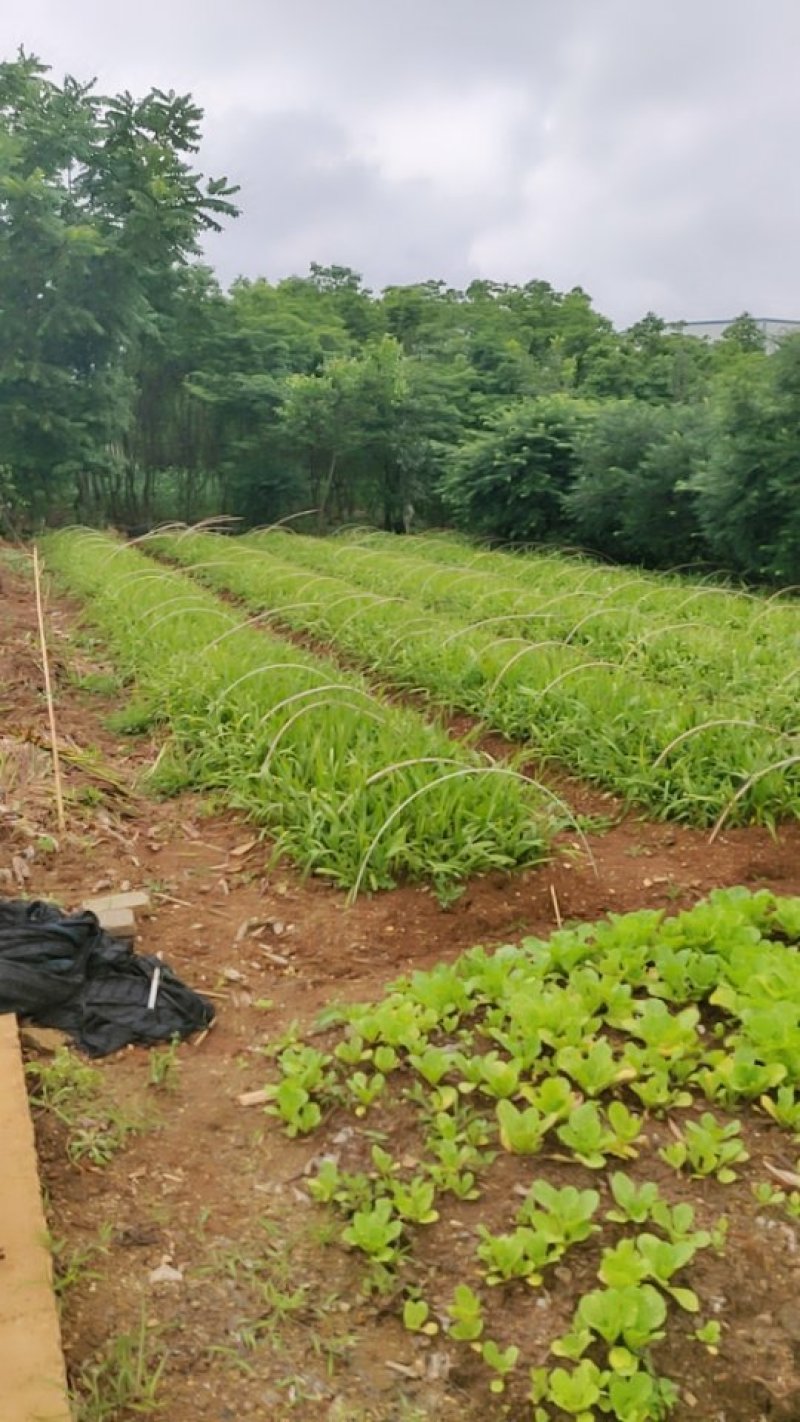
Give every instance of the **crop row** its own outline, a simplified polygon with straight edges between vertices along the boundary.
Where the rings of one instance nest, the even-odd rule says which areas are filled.
[[[406,597],[429,609],[468,619],[472,626],[534,640],[557,639],[595,656],[621,662],[638,675],[685,687],[687,671],[702,681],[705,694],[756,695],[785,702],[781,690],[796,700],[799,671],[800,608],[794,603],[592,564],[553,554],[524,556],[478,551],[446,537],[400,540],[390,535],[321,540],[274,531],[247,539],[291,561],[348,579],[373,591]]]
[[[241,616],[186,577],[103,535],[72,529],[46,540],[47,565],[72,589],[88,600],[91,623],[100,631],[112,657],[136,689],[125,722],[131,730],[162,721],[171,733],[157,766],[155,781],[164,791],[188,784],[221,792],[225,802],[245,810],[275,838],[276,852],[289,854],[300,866],[351,888],[388,886],[401,877],[426,878],[442,887],[473,872],[534,862],[545,856],[548,833],[541,797],[508,768],[492,764],[457,743],[412,711],[392,706],[375,696],[361,678],[273,636],[240,625]]]
[[[771,822],[800,812],[800,771],[792,729],[797,705],[788,679],[766,708],[761,690],[712,695],[703,682],[687,696],[688,667],[681,687],[645,674],[631,663],[592,654],[586,647],[548,635],[531,640],[426,608],[412,598],[357,586],[351,580],[309,566],[315,556],[323,563],[334,553],[341,573],[345,572],[339,552],[347,544],[281,536],[276,555],[274,535],[235,539],[200,533],[159,534],[153,548],[191,568],[197,578],[234,593],[252,609],[277,616],[281,622],[327,640],[377,675],[405,688],[421,689],[443,704],[468,710],[499,730],[532,746],[540,758],[554,760],[663,816],[707,825],[723,814],[733,822]]]

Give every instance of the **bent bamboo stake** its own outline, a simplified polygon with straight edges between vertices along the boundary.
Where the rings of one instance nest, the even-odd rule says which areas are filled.
[[[33,562],[37,618],[41,650],[51,741],[58,830],[62,835],[65,831],[66,827],[56,723],[42,602],[40,567],[38,547],[34,545]]]

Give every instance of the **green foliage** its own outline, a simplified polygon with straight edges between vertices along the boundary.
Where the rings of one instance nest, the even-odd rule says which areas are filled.
[[[518,403],[492,417],[484,428],[456,451],[441,485],[442,495],[459,524],[474,531],[522,541],[551,539],[567,533],[563,504],[575,478],[577,440],[595,412],[588,403],[563,395],[555,395]]]
[[[699,518],[714,555],[727,565],[751,577],[789,584],[800,582],[800,487],[796,443],[797,416],[800,409],[800,337],[788,337],[773,357],[736,373],[720,398],[717,433],[706,469],[697,478]]]
[[[480,280],[461,292],[433,279],[372,294],[351,267],[313,263],[305,278],[238,280],[224,293],[208,270],[193,263],[201,235],[236,213],[226,179],[204,180],[192,169],[203,114],[190,97],[154,89],[143,97],[105,96],[70,76],[58,85],[38,59],[23,52],[0,66],[0,304],[4,352],[0,367],[0,520],[13,532],[20,519],[81,517],[142,528],[164,518],[191,520],[223,510],[256,524],[311,511],[319,526],[368,518],[395,532],[447,516],[471,531],[514,540],[580,541],[608,556],[662,566],[708,557],[748,577],[797,583],[796,366],[791,340],[769,358],[758,325],[744,313],[714,345],[670,328],[652,312],[619,334],[580,287],[561,293],[540,279],[517,285]]]
[[[413,690],[425,689],[436,702],[465,709],[507,735],[529,743],[543,760],[553,759],[662,815],[702,824],[724,815],[731,822],[774,822],[800,812],[800,768],[791,754],[796,716],[794,673],[797,618],[791,605],[652,576],[626,574],[564,557],[481,552],[447,536],[402,540],[384,534],[322,540],[274,531],[237,540],[199,534],[158,538],[156,548],[189,568],[197,579],[236,594],[248,607],[333,644],[372,674]],[[681,958],[672,965],[672,977],[699,971],[697,963]],[[669,1105],[653,1085],[645,1105]],[[696,685],[692,698],[684,697],[687,678]],[[789,668],[777,680],[775,665]]]
[[[677,1199],[650,1177],[658,1142],[642,1132],[643,1120],[617,1095],[637,1084],[627,1069],[612,1071],[598,1043],[613,1047],[613,1064],[634,1062],[641,1079],[651,1072],[688,1097],[688,1106],[703,1105],[709,1071],[722,1071],[726,1084],[725,1108],[753,1103],[753,1081],[738,1069],[758,1043],[766,1067],[778,1058],[785,1073],[784,1083],[763,1098],[776,1111],[776,1125],[792,1131],[800,1056],[796,1050],[800,973],[797,956],[797,900],[742,889],[716,890],[705,902],[667,919],[661,912],[641,911],[488,952],[479,947],[462,954],[456,961],[401,978],[376,1002],[353,1004],[337,1013],[330,1051],[291,1042],[275,1056],[285,1082],[299,1075],[320,1102],[336,1101],[357,1121],[358,1101],[345,1085],[356,1062],[375,1061],[383,1047],[394,1053],[378,1108],[382,1143],[356,1125],[347,1146],[337,1111],[336,1157],[324,1156],[309,1184],[309,1194],[346,1217],[343,1239],[367,1259],[367,1281],[397,1299],[406,1329],[431,1337],[445,1318],[446,1343],[470,1350],[486,1371],[490,1391],[519,1409],[519,1366],[530,1347],[527,1314],[509,1337],[509,1320],[543,1297],[558,1303],[559,1284],[583,1279],[599,1232],[595,1281],[578,1296],[567,1331],[550,1339],[553,1368],[533,1368],[530,1395],[534,1422],[549,1422],[551,1407],[568,1417],[616,1416],[621,1422],[657,1422],[673,1409],[677,1391],[655,1372],[654,1351],[683,1313],[681,1336],[713,1355],[722,1338],[720,1321],[701,1318],[704,1270],[697,1269],[697,1254],[726,1248],[727,1219],[707,1217],[708,1202]],[[711,1191],[747,1162],[740,1121],[705,1111],[683,1117],[679,1137],[658,1154],[675,1166],[711,1177]],[[577,1065],[570,1048],[608,1077],[595,1096],[582,1099],[575,1085],[556,1070]],[[635,1178],[621,1170],[608,1175],[612,1201],[601,1206],[601,1185],[586,1187],[586,1171],[638,1152]],[[755,1204],[800,1218],[800,1193],[757,1182]],[[446,1192],[472,1202],[452,1216]],[[340,1154],[351,1152],[359,1168],[347,1170],[337,1162]],[[492,1103],[485,1116],[475,1114],[475,1102]],[[767,1032],[769,1013],[774,1010],[779,1022]],[[556,1160],[558,1184],[546,1177]]]
[[[86,1362],[77,1373],[73,1395],[76,1409],[76,1422],[113,1422],[126,1410],[138,1416],[152,1416],[160,1410],[159,1390],[167,1358],[166,1350],[157,1346],[143,1311],[136,1333],[120,1334],[113,1338],[101,1355]]]
[[[236,212],[228,199],[233,191],[222,178],[204,183],[189,163],[199,144],[200,110],[189,97],[153,90],[140,100],[128,94],[104,98],[70,76],[57,86],[37,57],[20,52],[16,60],[0,64],[0,304],[3,338],[0,359],[0,443],[17,495],[24,495],[33,514],[56,513],[77,495],[89,511],[104,480],[123,485],[124,466],[119,453],[135,407],[137,363],[142,343],[173,292],[175,268],[197,252],[199,236]]]
[[[172,733],[153,780],[166,793],[190,784],[222,791],[231,805],[244,809],[275,835],[276,854],[289,854],[305,868],[353,889],[379,888],[413,876],[447,884],[477,871],[539,860],[544,854],[546,813],[536,792],[503,767],[493,767],[413,711],[396,707],[372,693],[363,679],[277,638],[241,625],[243,619],[186,577],[158,566],[137,550],[88,532],[70,531],[47,540],[47,561],[71,586],[90,598],[92,619],[105,633],[122,669],[136,678],[135,700],[157,712]],[[367,1095],[381,1086],[360,1083]]]
[[[748,1159],[748,1154],[740,1137],[741,1125],[739,1121],[719,1122],[711,1112],[704,1112],[698,1121],[687,1121],[676,1142],[663,1148],[660,1152],[662,1159],[668,1164],[679,1170],[685,1166],[689,1167],[693,1176],[698,1177],[714,1174],[722,1184],[730,1183],[737,1178],[736,1171],[731,1168],[733,1164]]]
[[[344,1230],[342,1237],[346,1243],[368,1255],[371,1260],[384,1264],[395,1261],[397,1255],[399,1237],[402,1231],[402,1221],[393,1217],[391,1201],[381,1197],[371,1207],[355,1211],[350,1225]]]
[[[31,1104],[52,1114],[67,1129],[66,1152],[69,1160],[76,1165],[85,1162],[100,1168],[107,1166],[123,1148],[129,1135],[142,1128],[142,1121],[135,1119],[109,1100],[104,1090],[102,1073],[84,1062],[69,1047],[60,1047],[50,1060],[32,1060],[24,1067],[31,1084]]]
[[[459,1341],[473,1342],[480,1338],[484,1327],[482,1302],[476,1293],[466,1284],[458,1284],[455,1289],[453,1298],[447,1309],[451,1320],[448,1331],[451,1337]]]
[[[639,400],[607,402],[579,438],[575,485],[566,500],[573,534],[584,547],[602,551],[621,560],[663,568],[703,559],[707,549],[698,527],[692,479],[704,462],[711,439],[710,419],[704,407],[655,405]]]

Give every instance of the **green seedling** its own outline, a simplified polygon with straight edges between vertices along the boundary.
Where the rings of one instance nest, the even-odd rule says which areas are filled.
[[[449,1335],[456,1340],[474,1343],[481,1337],[484,1326],[482,1303],[478,1295],[467,1285],[460,1284],[455,1287],[453,1298],[448,1308],[448,1313],[451,1321],[448,1330]]]
[[[566,1073],[588,1097],[597,1097],[613,1085],[618,1083],[629,1075],[629,1069],[619,1063],[606,1039],[602,1039],[581,1050],[574,1046],[563,1047],[556,1055],[556,1064],[559,1070]]]
[[[356,1032],[349,1030],[342,1041],[338,1043],[334,1050],[333,1054],[337,1061],[347,1066],[354,1066],[358,1064],[369,1056],[369,1052],[365,1045],[364,1038]]]
[[[515,1095],[519,1089],[520,1081],[520,1064],[515,1061],[502,1061],[495,1052],[489,1052],[478,1059],[478,1084],[483,1092],[492,1097],[504,1099]]]
[[[507,1100],[500,1100],[497,1105],[496,1110],[501,1144],[506,1151],[522,1155],[534,1155],[540,1150],[544,1137],[552,1122],[552,1118],[544,1118],[535,1107],[519,1108]]]
[[[309,1194],[319,1203],[336,1204],[345,1214],[353,1214],[356,1210],[368,1207],[373,1198],[373,1188],[369,1177],[363,1173],[355,1174],[341,1173],[333,1160],[325,1160],[320,1164],[316,1176],[309,1180],[308,1185]]]
[[[350,1224],[344,1231],[342,1237],[346,1243],[368,1255],[371,1260],[380,1264],[394,1263],[398,1256],[398,1241],[402,1231],[402,1223],[393,1216],[391,1201],[382,1197],[370,1207],[355,1212]]]
[[[406,1329],[411,1332],[421,1333],[427,1336],[434,1336],[438,1331],[438,1324],[430,1318],[430,1312],[429,1305],[422,1299],[417,1300],[407,1299],[403,1307],[403,1323]]]
[[[690,1006],[673,1015],[662,1000],[650,998],[643,1003],[636,1004],[636,1013],[624,1023],[625,1030],[641,1040],[650,1051],[672,1063],[683,1058],[695,1056],[700,1048],[697,1030],[700,1015],[697,1007]]]
[[[793,1219],[800,1220],[800,1191],[796,1190],[789,1193],[775,1187],[769,1182],[759,1182],[752,1187],[755,1198],[762,1207],[775,1208],[780,1208]]]
[[[322,1121],[322,1111],[318,1103],[312,1100],[309,1091],[293,1078],[289,1076],[278,1085],[265,1088],[272,1100],[273,1104],[265,1108],[268,1114],[276,1115],[285,1123],[288,1135],[293,1136],[311,1133]]]
[[[416,1224],[425,1225],[435,1222],[439,1217],[438,1211],[433,1208],[435,1193],[435,1185],[419,1176],[405,1184],[395,1180],[390,1183],[391,1198],[395,1209],[402,1218]]]
[[[673,1243],[686,1241],[692,1244],[696,1249],[708,1247],[713,1241],[712,1233],[705,1230],[694,1230],[695,1217],[693,1207],[686,1202],[681,1202],[672,1207],[664,1200],[659,1200],[652,1206],[651,1217],[653,1224],[663,1231]]]
[[[668,1415],[677,1400],[677,1388],[667,1379],[656,1379],[650,1373],[639,1370],[629,1376],[615,1374],[608,1383],[607,1405],[601,1403],[604,1409],[620,1422],[659,1422]]]
[[[356,1101],[355,1114],[360,1117],[365,1115],[368,1109],[382,1093],[386,1084],[386,1078],[382,1073],[376,1072],[369,1076],[361,1071],[356,1071],[346,1080],[346,1088],[351,1097]]]
[[[482,1240],[477,1249],[478,1257],[484,1266],[487,1284],[496,1285],[517,1278],[526,1280],[531,1286],[538,1286],[542,1281],[544,1269],[559,1259],[564,1250],[551,1243],[543,1234],[522,1225],[509,1233],[493,1236],[482,1224],[477,1229]]]
[[[537,1086],[522,1086],[520,1093],[543,1117],[551,1119],[554,1124],[567,1118],[579,1103],[580,1099],[573,1089],[570,1082],[566,1077],[556,1075],[544,1078]]]
[[[148,1066],[148,1086],[159,1090],[172,1091],[177,1090],[179,1085],[180,1065],[178,1058],[178,1054],[180,1043],[179,1038],[175,1037],[168,1047],[150,1050]]]
[[[375,1143],[371,1149],[371,1160],[374,1168],[380,1178],[385,1181],[391,1181],[393,1176],[397,1173],[399,1166],[390,1153],[382,1148],[379,1144]]]
[[[631,1090],[647,1110],[659,1114],[668,1109],[685,1108],[692,1104],[692,1095],[673,1080],[669,1063],[662,1058],[656,1057],[646,1049],[631,1044],[626,1049],[623,1059],[637,1075],[629,1084]]]
[[[565,1413],[579,1422],[593,1422],[594,1414],[593,1409],[599,1401],[608,1377],[591,1360],[583,1359],[570,1373],[558,1366],[549,1373],[546,1397]]]
[[[557,1133],[561,1142],[571,1148],[578,1159],[593,1170],[603,1168],[607,1154],[630,1157],[638,1154],[633,1145],[642,1128],[641,1120],[636,1117],[620,1102],[612,1102],[608,1108],[607,1117],[608,1125],[604,1124],[600,1110],[594,1102],[586,1102],[574,1111],[568,1122],[560,1127]]]
[[[695,1329],[693,1335],[697,1341],[703,1344],[712,1356],[717,1355],[719,1350],[718,1346],[721,1338],[721,1323],[716,1320],[710,1320]]]
[[[780,1207],[786,1200],[786,1195],[784,1191],[768,1181],[753,1182],[752,1192],[757,1202],[762,1208]]]
[[[286,1047],[278,1055],[278,1063],[283,1076],[305,1089],[309,1093],[323,1091],[333,1085],[333,1077],[329,1070],[331,1059],[330,1054],[324,1053],[313,1047],[298,1043]]]
[[[512,1344],[503,1350],[493,1340],[485,1340],[482,1347],[482,1357],[484,1362],[496,1375],[490,1382],[490,1391],[497,1396],[505,1391],[507,1376],[515,1367],[519,1357],[519,1348]]]
[[[454,1063],[453,1054],[433,1046],[427,1046],[423,1053],[412,1053],[409,1058],[409,1063],[420,1076],[431,1086],[438,1086],[448,1072],[453,1070]]]
[[[653,1182],[646,1182],[639,1186],[623,1172],[617,1171],[611,1177],[610,1184],[616,1208],[608,1211],[605,1217],[613,1222],[642,1224],[648,1220],[654,1207],[660,1201],[660,1192],[657,1184]]]
[[[613,1248],[609,1247],[603,1250],[598,1276],[602,1282],[612,1289],[622,1289],[639,1285],[648,1277],[648,1265],[638,1249],[636,1239],[624,1238]]]
[[[735,1121],[722,1124],[709,1112],[704,1112],[699,1122],[687,1121],[679,1139],[659,1151],[660,1157],[677,1171],[688,1165],[695,1178],[714,1174],[721,1183],[730,1183],[738,1177],[731,1165],[745,1161],[750,1158],[740,1137],[742,1123]]]
[[[657,980],[650,985],[649,990],[653,996],[676,1002],[698,1001],[706,999],[714,989],[719,979],[721,968],[719,959],[714,955],[688,949],[676,950],[671,947],[657,947],[654,956],[655,969],[658,975]]]
[[[693,1077],[709,1100],[716,1100],[729,1107],[743,1099],[752,1100],[778,1085],[786,1077],[787,1069],[783,1063],[777,1062],[766,1063],[758,1061],[752,1048],[742,1047],[732,1054],[722,1051],[710,1052],[706,1058],[708,1065],[694,1073]]]
[[[376,1072],[386,1076],[398,1068],[400,1061],[398,1054],[393,1046],[382,1044],[375,1047],[373,1054],[373,1062]]]
[[[517,1223],[529,1226],[551,1243],[564,1249],[587,1238],[601,1228],[592,1222],[599,1205],[599,1193],[593,1189],[580,1190],[570,1185],[559,1189],[540,1179],[534,1183],[517,1215]]]
[[[582,1326],[609,1346],[608,1363],[612,1371],[630,1375],[638,1366],[637,1357],[647,1347],[664,1337],[663,1327],[666,1317],[666,1307],[662,1295],[652,1285],[644,1284],[594,1290],[584,1296],[578,1307],[576,1316]]]
[[[699,1309],[699,1301],[693,1290],[671,1284],[672,1276],[689,1263],[700,1246],[692,1239],[684,1239],[677,1241],[666,1241],[647,1233],[641,1233],[636,1240],[636,1247],[646,1266],[647,1276],[672,1296],[682,1309],[694,1313]]]
[[[455,1139],[428,1139],[428,1145],[436,1156],[436,1163],[427,1165],[426,1169],[437,1190],[453,1193],[459,1199],[476,1199],[480,1195],[475,1183],[476,1177],[472,1171],[465,1168],[477,1156],[478,1162],[482,1163],[480,1154],[467,1144],[461,1144]]]
[[[782,1128],[800,1135],[800,1101],[797,1097],[794,1088],[790,1086],[780,1086],[774,1096],[763,1095],[760,1099],[760,1105]]]

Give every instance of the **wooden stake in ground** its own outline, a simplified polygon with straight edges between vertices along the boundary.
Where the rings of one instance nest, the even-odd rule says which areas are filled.
[[[33,559],[36,605],[42,660],[51,740],[58,830],[63,834],[66,828],[56,724],[45,629],[41,590],[41,580],[38,547],[34,544]]]

